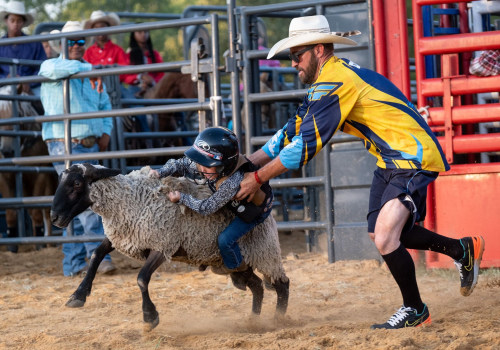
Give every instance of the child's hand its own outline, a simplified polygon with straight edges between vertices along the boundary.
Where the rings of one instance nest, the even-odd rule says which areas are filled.
[[[174,203],[177,203],[180,199],[181,196],[179,191],[173,191],[168,193],[169,200]]]
[[[151,178],[156,178],[157,180],[160,176],[158,171],[153,169],[152,168],[149,172],[148,176]]]

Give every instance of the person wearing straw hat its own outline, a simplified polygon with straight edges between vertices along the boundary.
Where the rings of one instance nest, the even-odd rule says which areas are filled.
[[[7,33],[1,39],[25,36],[26,35],[21,29],[32,24],[34,20],[33,15],[27,11],[23,2],[17,1],[10,1],[5,5],[5,9],[0,12],[0,18],[6,23],[7,29]],[[0,57],[43,61],[47,58],[41,42],[28,43],[0,46]],[[37,75],[38,71],[38,67],[34,66],[18,65],[17,72],[17,76],[28,76]],[[32,89],[34,93],[39,94],[39,90],[40,83],[33,83],[29,84],[23,84],[22,88],[25,93],[30,93]],[[10,74],[10,65],[1,64],[0,67],[0,78],[7,78]]]
[[[327,18],[321,15],[293,18],[289,28],[289,36],[281,40],[270,49],[268,59],[286,50],[290,52],[289,56],[301,82],[310,85],[306,95],[293,117],[260,149],[248,157],[254,164],[262,166],[259,170],[245,175],[235,199],[251,198],[261,184],[291,169],[296,169],[308,163],[328,142],[337,130],[359,137],[364,141],[366,149],[377,158],[377,168],[374,173],[370,194],[368,216],[368,232],[387,265],[402,294],[403,306],[385,323],[372,325],[372,328],[394,329],[408,327],[417,327],[431,322],[429,310],[421,299],[417,284],[414,263],[407,249],[429,250],[447,255],[454,259],[460,273],[460,291],[463,296],[469,296],[476,285],[481,260],[484,249],[484,239],[480,236],[451,239],[414,224],[425,219],[427,186],[437,178],[439,172],[448,170],[449,166],[437,139],[416,109],[400,90],[382,75],[361,67],[348,59],[335,57],[333,45],[357,45],[354,41],[346,37],[359,32],[340,33],[331,31]]]
[[[40,97],[47,116],[64,114],[63,103],[63,79],[77,73],[92,70],[92,65],[83,60],[85,49],[85,38],[79,35],[67,36],[68,58],[63,60],[62,56],[44,61],[41,66],[38,74],[52,80],[42,83]],[[71,121],[71,154],[91,153],[107,150],[113,125],[112,117],[99,118],[76,120]],[[70,113],[80,113],[111,110],[111,103],[104,86],[98,83],[96,87],[94,82],[87,78],[70,79]],[[84,258],[90,258],[95,249],[99,246],[99,242],[88,242],[86,243],[64,243],[62,249],[64,254],[63,263],[63,272],[65,276],[73,276],[86,272],[87,264]],[[65,154],[64,121],[42,122],[42,137],[46,143],[50,155],[61,155]],[[77,216],[74,225],[74,235],[103,236],[104,232],[101,218],[91,210],[87,210]],[[81,23],[76,21],[67,21],[60,32],[67,33],[82,31],[83,27]],[[110,273],[116,269],[111,261],[111,257],[107,255],[100,265],[98,271],[102,273]],[[59,175],[64,169],[64,163],[55,161],[54,166]],[[72,163],[85,163],[98,164],[98,160],[80,160]]]
[[[84,59],[93,65],[128,65],[129,61],[125,52],[122,48],[111,41],[108,35],[99,35],[95,37],[95,43],[87,49],[84,55]],[[91,29],[104,28],[119,25],[120,23],[119,17],[114,12],[107,13],[100,10],[92,11],[90,18],[84,22],[84,29]],[[120,81],[123,82],[124,76],[120,76]]]

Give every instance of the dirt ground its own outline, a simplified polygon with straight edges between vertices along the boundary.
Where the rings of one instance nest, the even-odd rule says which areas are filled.
[[[62,277],[61,264],[62,254],[58,246],[37,251],[25,245],[18,254],[9,253],[0,245],[0,349],[201,349],[205,350],[240,349],[300,349],[309,350],[332,349],[500,349],[500,271],[493,269],[482,271],[478,284],[471,297],[463,298],[459,292],[458,275],[457,271],[427,270],[422,267],[416,268],[422,297],[430,309],[433,323],[423,328],[390,331],[369,329],[372,323],[385,321],[402,304],[399,291],[384,265],[376,261],[340,261],[329,265],[326,254],[306,252],[303,233],[281,236],[284,264],[291,282],[289,307],[286,319],[279,323],[274,323],[275,293],[266,290],[262,315],[255,319],[250,319],[251,293],[235,289],[226,278],[179,263],[162,266],[154,275],[150,284],[150,294],[160,314],[160,324],[151,332],[143,332],[141,296],[135,280],[141,264],[117,253],[111,253],[119,270],[112,276],[98,275],[91,294],[83,308],[74,309],[66,308],[64,304],[80,282],[81,277]]]

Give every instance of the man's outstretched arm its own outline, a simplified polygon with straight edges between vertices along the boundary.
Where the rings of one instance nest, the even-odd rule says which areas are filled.
[[[256,172],[257,176],[253,173],[246,173],[240,185],[240,189],[235,197],[238,200],[243,200],[248,196],[250,201],[252,199],[256,191],[260,188],[261,184],[287,171],[288,170],[281,162],[280,158],[278,157],[269,162],[270,158],[261,149],[248,157],[254,164],[261,165],[258,161],[264,161],[266,156],[267,159],[266,165],[261,168]],[[261,183],[256,180],[258,178]]]

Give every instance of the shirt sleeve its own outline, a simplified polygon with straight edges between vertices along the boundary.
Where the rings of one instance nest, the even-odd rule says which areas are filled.
[[[229,177],[220,185],[219,189],[206,199],[197,199],[187,194],[181,193],[180,203],[185,205],[191,209],[203,215],[209,215],[214,213],[228,203],[235,196],[239,189],[239,185],[243,178],[243,173],[238,171]]]
[[[49,59],[43,62],[40,67],[39,75],[46,77],[50,79],[55,80],[69,77],[70,76],[79,72],[88,71],[92,70],[92,64],[75,60],[62,59],[61,57],[57,57],[59,58]]]
[[[136,74],[125,74],[121,75],[122,82],[131,85],[137,83],[138,77],[138,73],[134,73]],[[130,52],[128,53],[126,53],[127,63],[127,65],[131,65],[130,60]]]
[[[262,149],[269,157],[274,158],[279,155],[281,163],[288,169],[297,169],[306,164],[324,147],[346,119],[360,94],[353,82],[317,82],[310,87],[304,100],[297,110],[296,114],[288,121],[284,128],[278,131]]]
[[[165,165],[161,167],[158,171],[161,179],[168,176],[173,176],[180,177],[184,176],[187,170],[191,167],[192,163],[185,157],[184,157],[180,159],[169,159]]]

